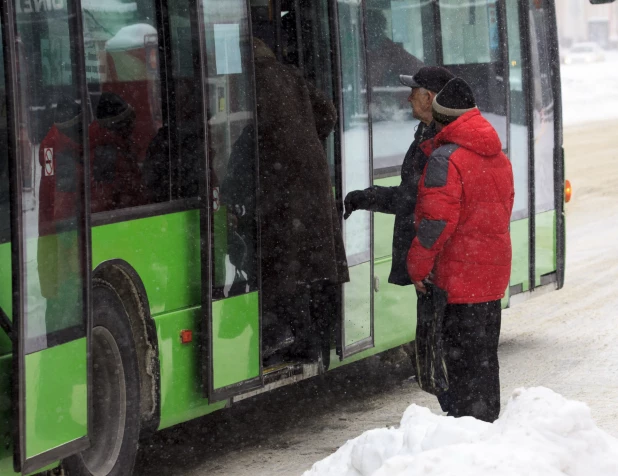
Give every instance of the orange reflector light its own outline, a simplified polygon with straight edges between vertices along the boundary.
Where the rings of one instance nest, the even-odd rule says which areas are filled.
[[[181,343],[183,344],[187,344],[191,342],[192,342],[192,330],[182,330],[181,333]]]
[[[572,188],[571,184],[569,180],[566,180],[565,183],[565,202],[569,202],[571,198],[572,194]]]

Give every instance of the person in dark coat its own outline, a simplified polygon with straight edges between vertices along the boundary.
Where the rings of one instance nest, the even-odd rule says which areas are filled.
[[[499,363],[497,353],[501,319],[501,300],[509,283],[512,254],[509,227],[514,198],[514,184],[511,163],[502,150],[501,142],[494,128],[479,112],[471,88],[463,79],[457,78],[450,81],[433,101],[433,116],[439,132],[432,142],[422,145],[431,154],[420,182],[416,212],[417,235],[413,241],[407,258],[408,272],[419,293],[447,293],[442,328],[444,359],[448,376],[448,388],[437,396],[442,409],[454,417],[471,416],[491,423],[498,418],[500,409]],[[418,313],[431,312],[436,317],[431,306],[419,306]]]
[[[146,203],[140,175],[137,153],[133,139],[133,134],[135,123],[135,112],[132,106],[119,96],[110,92],[102,92],[96,110],[96,120],[89,125],[89,137],[91,172],[91,212],[95,213],[137,206]]]
[[[409,248],[415,235],[414,216],[418,183],[427,160],[427,156],[420,147],[421,143],[434,137],[436,133],[432,115],[432,102],[436,95],[454,76],[442,67],[423,67],[414,76],[400,75],[400,82],[412,89],[408,98],[413,110],[414,117],[421,121],[415,133],[414,140],[406,154],[402,166],[400,186],[391,187],[372,186],[364,190],[350,191],[345,198],[346,219],[355,210],[367,210],[396,215],[395,219],[392,250],[392,266],[389,278],[389,283],[403,286],[412,284],[406,268],[406,259]]]
[[[330,100],[305,79],[296,68],[279,63],[271,50],[260,40],[254,38],[254,48],[257,103],[260,192],[263,308],[265,317],[269,312],[276,315],[275,321],[264,325],[264,347],[275,346],[283,322],[291,321],[295,342],[291,350],[293,357],[315,361],[318,356],[315,351],[322,348],[322,357],[326,360],[330,351],[330,333],[336,313],[329,307],[331,294],[336,286],[349,280],[347,264],[339,216],[337,212],[323,141],[333,129],[336,121],[336,109]],[[315,307],[320,301],[325,305],[320,308]]]

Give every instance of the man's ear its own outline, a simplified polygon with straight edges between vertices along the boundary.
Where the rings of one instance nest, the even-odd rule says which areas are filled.
[[[429,105],[431,105],[432,104],[434,99],[437,94],[437,93],[427,90],[427,96],[429,101]]]

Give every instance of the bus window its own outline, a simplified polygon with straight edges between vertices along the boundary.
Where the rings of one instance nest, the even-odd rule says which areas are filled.
[[[87,78],[89,94],[94,117],[89,129],[91,172],[91,208],[94,213],[145,204],[170,199],[169,176],[169,151],[166,140],[160,142],[156,157],[149,160],[163,161],[164,165],[155,167],[159,174],[144,185],[142,178],[142,169],[151,143],[162,126],[162,116],[158,52],[159,48],[154,1],[150,0],[111,4],[94,0],[82,1]]]
[[[512,215],[513,221],[528,217],[529,213],[528,172],[529,159],[528,155],[528,128],[526,114],[526,101],[523,91],[523,77],[519,9],[519,4],[515,2],[506,2],[506,9],[508,32],[509,56],[510,112],[510,136],[509,157],[512,163],[515,188],[515,200]]]
[[[462,3],[458,0],[440,0],[439,5],[443,64],[454,74],[466,80],[474,91],[477,105],[497,131],[502,142],[503,149],[507,150],[506,107],[505,71],[504,66],[502,40],[500,35],[501,21],[496,0],[483,0]]]
[[[74,70],[76,64],[75,51],[71,48],[69,18],[65,3],[63,9],[18,10],[16,16],[20,65],[20,71],[25,73],[19,85],[19,96],[28,98],[30,105],[27,111],[20,107],[17,114],[19,123],[28,133],[28,139],[19,141],[20,154],[26,148],[30,164],[21,170],[35,172],[35,187],[29,188],[25,183],[22,192],[22,203],[26,213],[23,221],[24,245],[26,340],[26,353],[47,348],[85,333],[82,293],[82,267],[79,238],[83,173],[82,124],[82,107],[75,92],[80,90]]]
[[[174,133],[170,138],[171,150],[172,190],[172,198],[187,198],[199,196],[199,178],[202,174],[205,150],[204,144],[202,102],[199,56],[199,44],[194,40],[198,34],[194,31],[197,24],[191,17],[191,10],[188,0],[178,0],[168,4],[170,30],[172,70],[172,82],[170,98],[174,99],[169,107],[170,124]],[[154,189],[158,184],[154,183],[147,188]],[[153,177],[166,177],[163,172]]]
[[[257,249],[256,170],[255,103],[253,77],[252,50],[248,13],[244,0],[230,0],[223,2],[216,0],[203,0],[203,9],[207,60],[209,152],[210,180],[212,193],[213,229],[213,298],[218,299],[257,290]]]
[[[433,24],[433,3],[417,0],[392,0],[387,2],[374,0],[369,0],[367,4],[366,16],[368,75],[371,86],[371,112],[373,132],[373,167],[381,176],[397,174],[397,169],[401,164],[414,136],[414,128],[419,122],[412,117],[412,111],[407,99],[411,90],[399,82],[399,74],[413,75],[424,65],[435,64],[435,38]]]

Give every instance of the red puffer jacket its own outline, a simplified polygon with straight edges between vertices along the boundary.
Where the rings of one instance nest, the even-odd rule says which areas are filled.
[[[426,153],[433,151],[421,179],[416,212],[417,237],[413,241],[407,257],[408,271],[413,281],[423,281],[433,272],[433,282],[448,293],[448,302],[453,304],[486,302],[501,299],[509,283],[512,254],[509,227],[514,198],[514,188],[512,168],[509,159],[502,153],[500,139],[491,124],[476,109],[465,114],[447,126],[432,140],[421,144]]]

